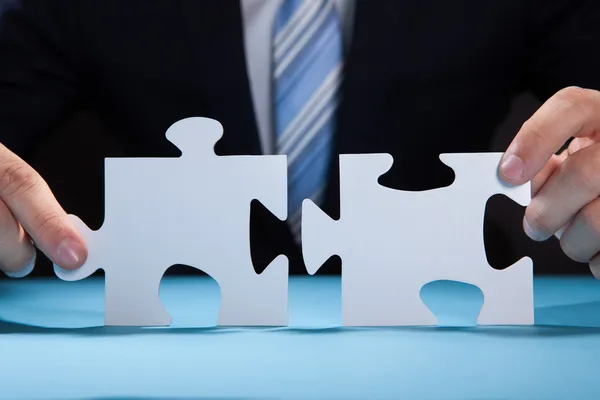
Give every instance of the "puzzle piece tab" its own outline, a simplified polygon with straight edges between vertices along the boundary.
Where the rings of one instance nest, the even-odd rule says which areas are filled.
[[[304,200],[302,214],[302,239],[304,260],[309,273],[313,275],[330,256],[337,255],[342,259],[342,301],[343,325],[355,326],[437,325],[436,318],[421,301],[420,290],[427,283],[438,280],[452,280],[471,284],[480,288],[484,295],[484,303],[478,317],[478,324],[519,325],[533,324],[533,267],[531,258],[525,257],[505,270],[496,270],[490,267],[487,261],[483,239],[483,224],[486,204],[489,198],[497,194],[504,194],[524,207],[530,202],[530,184],[513,187],[505,185],[498,176],[498,167],[502,153],[474,153],[469,154],[441,154],[440,159],[454,170],[456,177],[452,185],[431,190],[419,191],[394,190],[378,184],[377,179],[391,168],[394,159],[388,154],[340,155],[340,168],[340,218],[337,222],[331,219],[309,200]]]
[[[92,231],[77,217],[71,216],[85,239],[89,250],[88,261],[79,270],[67,271],[55,266],[55,274],[64,281],[82,280],[101,268],[105,271],[105,325],[162,326],[171,324],[171,318],[159,299],[159,284],[166,270],[174,264],[184,264],[200,269],[215,279],[221,291],[218,325],[287,325],[288,259],[282,255],[276,258],[262,274],[256,274],[252,264],[250,246],[250,207],[252,199],[258,200],[283,221],[287,214],[287,162],[285,156],[216,156],[214,146],[224,133],[220,122],[205,118],[188,118],[175,123],[166,132],[167,138],[181,149],[182,155],[176,158],[110,158],[105,160],[105,221],[99,231]]]

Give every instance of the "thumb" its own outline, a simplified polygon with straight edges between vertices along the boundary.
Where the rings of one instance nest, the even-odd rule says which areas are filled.
[[[54,196],[47,184],[36,171],[18,157],[4,147],[0,145],[0,197],[8,207],[16,219],[23,227],[37,247],[54,263],[67,270],[79,268],[87,259],[87,250],[84,240]]]

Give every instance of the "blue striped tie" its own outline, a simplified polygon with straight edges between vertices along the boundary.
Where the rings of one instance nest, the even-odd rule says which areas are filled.
[[[337,13],[331,0],[284,0],[275,20],[273,46],[273,65],[276,147],[276,153],[288,155],[288,183],[289,187],[288,204],[288,221],[293,235],[299,242],[301,223],[301,204],[306,197],[319,204],[323,196],[331,154],[332,136],[334,132],[334,115],[339,101],[338,90],[340,84],[343,58],[341,29]]]

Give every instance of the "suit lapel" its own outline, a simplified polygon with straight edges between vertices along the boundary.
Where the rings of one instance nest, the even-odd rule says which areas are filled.
[[[243,22],[239,0],[220,0],[217,7],[214,2],[191,0],[181,0],[183,20],[187,34],[187,43],[192,62],[198,75],[196,80],[201,88],[208,116],[222,122],[224,129],[224,137],[216,146],[217,153],[223,155],[259,155],[261,150],[256,120],[254,113],[245,57]]]

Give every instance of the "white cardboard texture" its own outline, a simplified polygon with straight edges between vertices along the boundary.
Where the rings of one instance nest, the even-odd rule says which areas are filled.
[[[477,285],[484,294],[484,302],[477,321],[480,325],[533,325],[533,266],[530,258],[525,257],[504,270],[494,270],[487,262],[483,238],[483,225],[486,202],[494,194],[504,194],[524,207],[530,202],[530,184],[512,187],[503,184],[498,175],[498,167],[502,154],[498,153],[441,154],[440,159],[454,170],[456,178],[451,186],[422,191],[398,191],[379,185],[377,179],[391,168],[394,159],[388,154],[340,155],[340,218],[337,222],[331,219],[309,200],[303,201],[302,238],[304,259],[309,273],[313,275],[330,256],[337,255],[342,259],[342,321],[345,326],[390,326],[437,325],[437,319],[420,299],[420,289],[427,283],[438,280],[451,280]]]
[[[83,267],[72,272],[55,267],[56,275],[66,281],[80,280],[100,269],[105,270],[105,324],[125,326],[168,326],[172,320],[159,299],[159,285],[166,269],[175,264],[184,264],[200,269],[216,280],[221,291],[218,325],[251,326],[255,325],[276,326],[288,325],[288,259],[282,255],[276,258],[262,274],[256,274],[252,263],[250,249],[250,203],[255,198],[281,220],[285,220],[287,213],[287,161],[285,156],[216,156],[213,147],[223,134],[223,127],[215,120],[203,118],[188,118],[175,123],[166,132],[167,138],[183,152],[178,158],[110,158],[105,160],[105,221],[99,231],[92,231],[77,217],[71,216],[86,240],[90,255]]]

